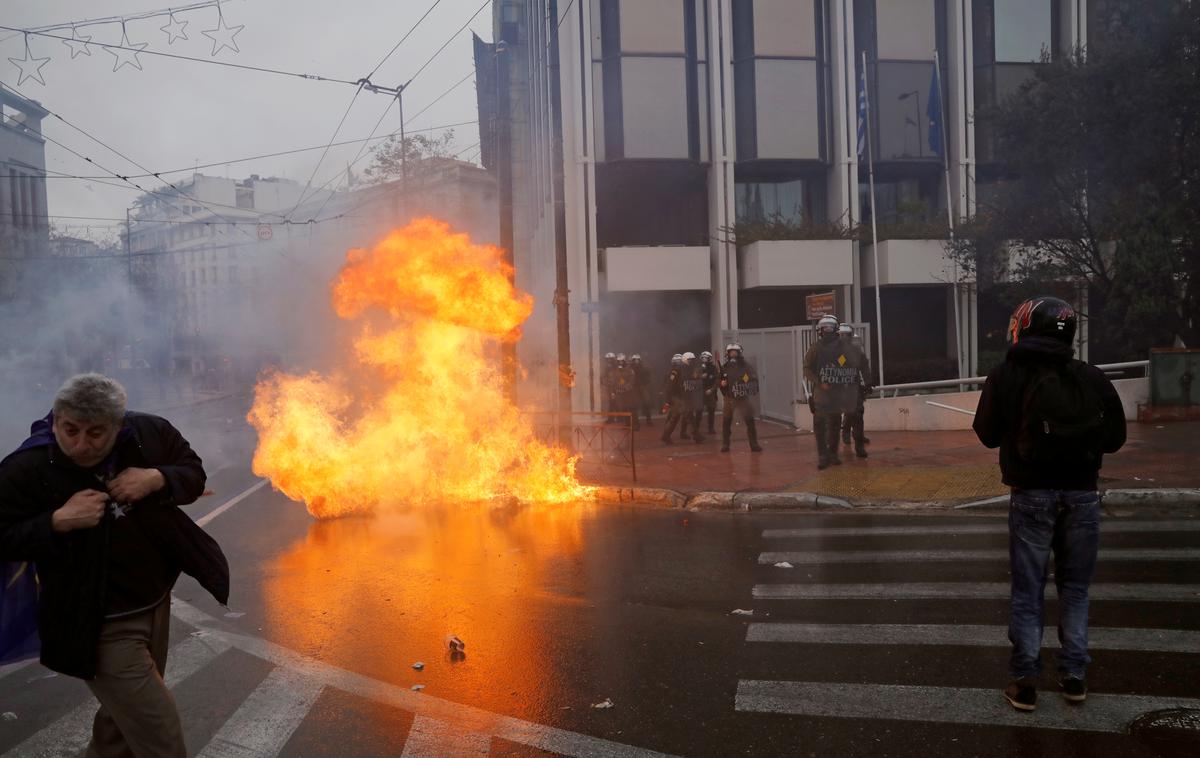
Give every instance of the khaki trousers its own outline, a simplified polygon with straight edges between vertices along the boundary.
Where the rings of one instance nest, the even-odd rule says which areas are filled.
[[[165,599],[157,608],[134,616],[105,621],[100,634],[96,677],[86,683],[101,704],[94,718],[92,739],[86,754],[88,758],[187,758],[180,720],[174,698],[162,679],[167,656],[170,609],[169,599]]]

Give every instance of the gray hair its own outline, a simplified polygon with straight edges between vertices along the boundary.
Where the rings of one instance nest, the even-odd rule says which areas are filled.
[[[115,380],[98,373],[84,373],[72,377],[65,382],[56,394],[53,405],[53,410],[56,415],[65,413],[82,422],[98,422],[109,421],[119,423],[123,418],[126,410],[127,394],[122,385]]]

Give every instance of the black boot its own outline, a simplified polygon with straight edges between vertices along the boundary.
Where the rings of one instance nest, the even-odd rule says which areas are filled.
[[[762,450],[757,441],[756,421],[752,418],[747,418],[745,420],[750,448],[752,452],[761,452]]]
[[[833,465],[841,465],[842,463],[839,454],[838,435],[840,424],[840,419],[837,415],[833,415],[826,422],[826,441],[829,463]]]
[[[730,446],[733,420],[731,416],[725,416],[723,419],[722,430],[722,445],[720,449],[721,452],[729,452]]]
[[[824,414],[815,414],[813,417],[813,433],[816,444],[818,455],[818,469],[823,470],[829,467],[830,463],[829,457],[828,446],[827,419]]]
[[[864,425],[863,412],[859,411],[853,416],[852,431],[855,447],[856,456],[860,458],[867,458],[868,454],[865,448],[867,440],[864,434]]]
[[[680,418],[676,415],[669,415],[666,422],[666,426],[661,437],[662,442],[668,445],[673,444],[671,438]]]

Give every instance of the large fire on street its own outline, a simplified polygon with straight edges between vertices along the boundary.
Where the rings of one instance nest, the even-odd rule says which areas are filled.
[[[370,250],[352,249],[332,286],[332,305],[338,317],[357,324],[352,356],[332,375],[271,373],[260,378],[248,419],[260,436],[252,469],[294,500],[302,501],[313,516],[323,518],[370,513],[388,504],[478,501],[512,498],[531,503],[558,503],[582,499],[589,489],[577,482],[572,455],[537,439],[531,420],[506,397],[497,346],[520,337],[520,327],[533,311],[533,298],[516,290],[499,247],[475,244],[443,222],[425,217],[392,232]]]

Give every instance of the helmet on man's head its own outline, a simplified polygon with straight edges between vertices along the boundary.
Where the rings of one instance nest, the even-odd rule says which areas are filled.
[[[818,321],[816,325],[816,331],[818,335],[831,335],[836,334],[839,326],[838,319],[831,315],[824,315]]]
[[[844,336],[849,336],[853,335],[854,331],[850,324],[846,323],[843,323],[838,326],[837,331],[838,334]]]
[[[683,361],[686,365],[690,365],[692,361],[694,361],[696,356],[693,352],[687,351],[682,354],[681,357]]]
[[[633,354],[630,359],[632,363],[640,363],[642,360],[640,354]]]
[[[674,366],[681,365],[683,361],[683,357],[682,354],[674,354],[671,359],[671,364]]]
[[[725,350],[726,358],[733,359],[741,358],[743,354],[742,346],[738,343],[730,343],[726,345]]]
[[[709,363],[713,361],[714,356],[711,352],[706,350],[701,352],[700,357],[703,363]]]
[[[1049,337],[1069,345],[1073,343],[1077,325],[1077,318],[1074,308],[1064,300],[1050,296],[1039,296],[1023,302],[1013,313],[1009,324],[1007,338],[1012,345],[1030,337]]]
[[[604,355],[605,360],[616,360],[616,356],[613,352],[609,352]]]

